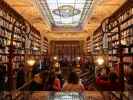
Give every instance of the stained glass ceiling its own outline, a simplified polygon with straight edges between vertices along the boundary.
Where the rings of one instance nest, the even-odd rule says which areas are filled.
[[[41,8],[42,13],[46,15],[44,16],[47,16],[49,21],[53,26],[62,27],[75,27],[80,26],[81,22],[82,23],[86,16],[88,11],[91,10],[88,8],[91,8],[92,2],[94,0],[37,0],[38,3]]]

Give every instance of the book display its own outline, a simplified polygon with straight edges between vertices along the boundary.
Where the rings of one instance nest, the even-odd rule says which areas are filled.
[[[122,60],[122,64],[124,64],[124,71],[126,72],[129,65],[133,63],[133,5],[129,3],[131,2],[126,2],[126,3],[108,18],[108,23],[105,24],[103,28],[102,23],[94,32],[92,36],[93,37],[89,37],[87,39],[85,50],[86,54],[90,52],[91,52],[95,58],[99,55],[106,46],[108,57],[108,62],[107,62],[110,67],[113,66],[117,66]],[[122,59],[120,62],[120,55],[122,55]],[[93,48],[92,52],[91,51],[90,47],[94,47]],[[104,29],[106,29],[106,32],[101,31]],[[118,52],[122,50],[122,54],[118,54],[121,52]],[[104,37],[105,35],[106,33],[106,38]],[[92,38],[92,42],[91,44],[91,39]],[[108,43],[105,43],[106,42]]]
[[[92,39],[93,53],[91,53],[95,56],[93,57],[97,57],[98,56],[100,52],[103,47],[102,48],[103,44],[103,40],[102,42],[103,36],[103,32],[102,34],[101,26],[99,27],[98,28],[93,34]]]
[[[108,57],[109,61],[109,65],[112,66],[115,64],[113,63],[118,63],[119,61],[118,54],[119,44],[119,40],[118,27],[114,28],[111,30],[111,29],[109,26],[110,32],[108,34],[108,38],[109,42],[108,40],[109,48],[108,49],[109,59]]]
[[[24,49],[25,43],[25,36],[26,30],[25,21],[21,15],[20,15],[7,4],[3,1],[1,0],[0,3],[1,7],[0,5],[0,63],[6,67],[6,71],[7,73],[8,79],[7,81],[9,89],[14,88],[12,87],[13,81],[13,72],[17,67],[18,69],[19,64],[24,62],[24,58],[25,48]]]
[[[20,62],[23,63],[25,62],[25,55],[28,54],[33,55],[36,57],[34,58],[39,58],[39,55],[41,55],[41,37],[40,32],[36,30],[33,26],[30,27],[31,26],[26,26],[26,20],[11,8],[4,2],[2,1],[0,2],[4,7],[1,6],[0,9],[0,59],[3,64],[7,64],[8,60],[8,56],[10,53],[10,49],[12,49],[13,55],[13,67],[14,67],[18,68],[18,64],[19,66]],[[27,31],[26,33],[27,27],[29,27],[31,28],[31,30],[28,37],[29,37],[29,39],[30,43],[26,43],[29,42],[26,40],[27,36]],[[29,44],[29,45],[27,48],[26,45]],[[8,8],[8,12],[7,10]],[[30,52],[27,52],[28,51]]]
[[[24,56],[25,50],[24,46],[25,42],[25,33],[26,31],[25,20],[18,14],[5,3],[2,0],[0,3],[2,6],[0,8],[0,53],[1,63],[5,64],[5,65],[7,69],[7,64],[9,63],[9,59],[10,59],[14,60],[12,62],[13,66],[11,67],[15,68],[15,67],[17,68],[19,63],[24,61]],[[12,52],[12,56],[11,54]],[[8,9],[10,10],[7,10]]]
[[[91,52],[91,41],[92,43],[90,36],[88,36],[87,40],[86,38],[85,48],[85,52],[86,56],[90,56],[89,55]]]
[[[29,40],[31,41],[30,44],[31,42],[30,46],[30,50],[29,48],[30,51],[30,55],[34,56],[36,60],[37,59],[41,58],[39,57],[41,54],[41,42],[42,44],[41,39],[41,35],[39,31],[37,30],[32,26],[31,29],[31,31],[29,35]]]
[[[109,56],[109,62],[112,67],[115,64],[120,62],[119,53],[119,48],[123,48],[121,49],[122,51],[122,63],[124,66],[124,70],[126,73],[128,66],[129,68],[129,65],[133,63],[133,5],[128,2],[126,3],[117,11],[110,17],[110,19],[108,27],[109,32],[108,34],[109,42],[108,40],[109,46],[109,52],[108,50]]]
[[[43,37],[42,44],[42,55],[46,57],[48,54],[48,39],[45,37]]]
[[[29,56],[30,57],[29,55],[33,56],[36,59],[41,59],[41,47],[42,43],[41,36],[40,32],[34,28],[34,27],[30,25],[28,21],[26,20],[13,9],[6,3],[2,0],[0,0],[0,36],[0,63],[6,67],[7,75],[8,73],[9,82],[7,83],[11,83],[10,86],[8,87],[12,86],[12,82],[11,82],[13,77],[13,70],[17,69],[21,63],[25,64],[27,59],[25,57]],[[47,40],[45,39],[45,41],[49,41]],[[28,25],[25,24],[28,23]],[[43,47],[42,49],[44,49]],[[30,32],[27,32],[28,31]]]

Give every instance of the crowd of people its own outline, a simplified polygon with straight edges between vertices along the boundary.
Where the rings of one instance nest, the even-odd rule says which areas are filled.
[[[79,76],[75,70],[72,70],[70,71],[68,77],[67,75],[67,80],[64,80],[64,76],[63,78],[61,68],[62,66],[66,66],[67,68],[68,64],[67,62],[66,64],[66,61],[59,62],[56,60],[54,60],[51,65],[50,69],[48,70],[44,70],[38,73],[37,74],[37,70],[36,72],[34,68],[33,71],[33,80],[29,86],[29,90],[34,91],[78,91],[76,92],[82,91],[80,92],[84,91],[84,87],[82,83],[79,78]]]
[[[42,68],[43,70],[38,69],[37,64],[32,71],[33,80],[31,84],[30,85],[30,90],[38,90],[55,91],[82,91],[86,89],[87,88],[83,88],[86,87],[84,83],[82,85],[83,79],[82,83],[79,77],[79,73],[77,73],[75,69],[71,69],[68,74],[67,79],[64,80],[64,76],[63,78],[61,67],[64,66],[69,67],[67,66],[71,65],[71,64],[67,62],[67,63],[64,61],[60,62],[56,60],[54,61],[53,61],[51,65],[49,64],[47,64],[51,66],[52,67],[48,67],[51,69]],[[120,83],[120,79],[117,72],[113,70],[106,66],[107,67],[103,67],[95,76],[96,89],[97,88],[100,90],[116,90],[116,91],[121,89],[122,88],[122,84]],[[133,80],[132,82],[133,74],[133,64],[132,66],[131,64],[129,73],[126,75],[125,75],[127,86],[128,90],[133,90]],[[18,69],[17,82],[18,82],[17,86],[19,87],[23,85],[25,81],[24,82],[24,77],[22,79],[22,76],[24,76],[23,70],[22,66],[21,65],[19,71]],[[95,66],[94,64],[87,62],[83,65],[87,67],[90,65],[93,65],[93,67]],[[72,67],[73,66],[76,66],[76,63],[72,63]],[[20,81],[18,80],[21,79]]]
[[[108,68],[102,68],[100,72],[97,74],[96,79],[96,84],[98,88],[98,89],[105,90],[120,90],[121,88],[120,89],[121,85],[120,83],[119,83],[117,74],[113,71],[112,71]]]
[[[77,71],[73,69],[70,70],[68,76],[67,74],[67,79],[64,79],[63,75],[62,74],[62,69],[61,71],[62,66],[71,67],[75,66],[77,65],[76,61],[70,62],[69,62],[66,60],[58,61],[56,60],[52,62],[49,60],[44,59],[41,64],[42,64],[40,69],[40,63],[37,62],[34,66],[32,70],[32,82],[30,83],[28,87],[29,87],[28,90],[33,91],[74,91],[81,92],[85,90],[86,88],[85,84],[83,83],[82,82],[79,76],[79,73],[75,72]],[[119,76],[118,75],[115,71],[110,69],[107,67],[103,68],[96,74],[95,80],[96,84],[96,88],[100,89],[101,90],[120,90],[122,86],[119,80]],[[18,69],[16,71],[15,69],[16,77],[16,87],[17,89],[23,86],[26,82],[26,73],[24,64],[20,64]],[[0,64],[0,90],[5,90],[6,88],[7,76],[6,69],[4,65]],[[133,65],[131,65],[130,68],[129,73],[126,75],[125,76],[127,85],[126,86],[128,90],[133,90]],[[82,62],[77,63],[84,68],[90,66],[88,65],[93,65],[93,68],[95,65],[90,62],[82,63],[84,62]],[[95,73],[94,71],[93,73]]]
[[[101,69],[100,70],[99,72],[96,76],[96,86],[97,86],[99,90],[108,90],[121,91],[119,90],[123,89],[124,86],[125,90],[133,90],[133,79],[132,81],[133,77],[133,64],[131,64],[128,72],[127,75],[124,75],[124,79],[122,84],[122,82],[119,74],[113,69],[107,68],[109,67],[105,67]]]
[[[62,84],[61,80],[58,74],[55,74],[57,73],[53,70],[50,72],[44,71],[40,73],[36,74],[33,76],[33,80],[29,86],[29,90],[32,91],[78,91],[76,92],[82,91],[80,92],[84,91],[84,87],[82,83],[81,83],[77,74],[75,71],[71,71],[68,77],[68,80],[67,80]]]

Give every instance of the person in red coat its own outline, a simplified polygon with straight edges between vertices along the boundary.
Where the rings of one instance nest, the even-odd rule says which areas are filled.
[[[98,87],[99,88],[103,90],[107,90],[108,88],[109,83],[108,76],[108,72],[106,68],[105,68],[103,69],[102,69],[100,73],[97,75],[96,80],[96,84]]]
[[[99,88],[103,90],[106,90],[108,87],[109,83],[108,79],[101,75],[97,75],[96,80],[96,84],[98,87]]]
[[[110,82],[108,88],[109,86],[109,90],[115,91],[119,91],[121,89],[121,85],[118,81],[118,77],[116,73],[114,72],[110,72],[109,77]]]

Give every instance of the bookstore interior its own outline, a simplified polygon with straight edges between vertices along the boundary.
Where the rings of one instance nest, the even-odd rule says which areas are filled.
[[[0,100],[133,100],[133,0],[0,0]]]

